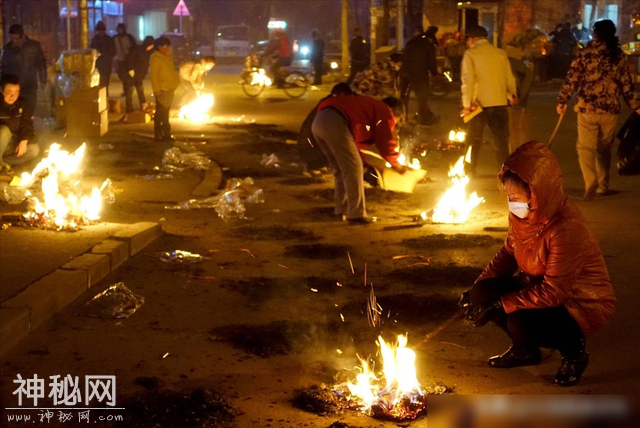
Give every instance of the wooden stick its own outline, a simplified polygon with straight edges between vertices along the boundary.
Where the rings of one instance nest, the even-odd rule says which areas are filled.
[[[550,148],[558,131],[563,119],[565,113],[562,113],[559,117],[555,128],[553,131],[548,143],[548,147]]]

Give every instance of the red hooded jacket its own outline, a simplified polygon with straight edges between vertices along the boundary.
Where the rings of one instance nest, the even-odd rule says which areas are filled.
[[[478,279],[512,275],[520,269],[519,280],[524,286],[523,290],[503,296],[501,300],[505,311],[509,313],[519,310],[564,306],[580,326],[586,336],[602,328],[615,312],[616,300],[605,263],[597,241],[588,228],[586,221],[577,208],[564,194],[560,167],[556,158],[546,145],[536,142],[529,142],[519,147],[505,162],[499,176],[511,170],[529,184],[531,192],[530,213],[524,220],[509,213],[509,231],[505,244]]]
[[[386,104],[379,100],[364,96],[334,96],[319,104],[318,112],[328,107],[332,107],[340,111],[348,121],[350,130],[358,149],[366,149],[373,145],[375,145],[381,156],[393,166],[398,166],[398,144],[394,136],[395,120],[391,110]]]

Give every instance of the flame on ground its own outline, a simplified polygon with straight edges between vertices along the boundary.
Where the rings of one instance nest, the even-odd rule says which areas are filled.
[[[448,138],[450,142],[465,142],[466,138],[466,134],[467,135],[465,131],[460,129],[455,129],[457,130],[451,130]]]
[[[411,169],[417,170],[421,169],[421,164],[418,158],[413,158],[409,164],[408,159],[405,154],[401,153],[398,157],[398,163]],[[388,162],[386,162],[385,166],[390,169],[392,165]]]
[[[272,82],[272,81],[267,75],[264,69],[262,68],[261,68],[251,73],[251,80],[250,85],[271,86]]]
[[[77,150],[72,153],[61,149],[60,144],[52,144],[47,157],[42,159],[31,173],[23,173],[20,178],[12,185],[27,189],[31,187],[41,180],[42,197],[34,196],[32,192],[26,191],[29,203],[29,210],[24,216],[25,220],[32,225],[59,230],[76,228],[80,225],[88,224],[99,220],[103,199],[103,193],[109,189],[111,183],[110,179],[105,180],[100,188],[94,187],[89,194],[85,194],[80,182],[77,178],[87,145],[83,143]]]
[[[397,335],[397,345],[388,344],[380,335],[377,342],[382,359],[383,367],[381,372],[376,373],[373,366],[365,359],[358,357],[362,366],[358,367],[359,372],[354,382],[347,383],[348,398],[353,407],[372,415],[383,415],[395,419],[415,419],[424,407],[424,394],[420,384],[417,380],[415,362],[416,358],[415,352],[407,347],[407,336]]]
[[[465,173],[464,169],[465,163],[470,163],[471,157],[471,146],[465,155],[459,158],[455,165],[451,167],[448,175],[451,179],[453,185],[447,190],[438,203],[433,213],[432,218],[434,222],[443,223],[462,223],[466,222],[471,211],[476,208],[479,204],[484,202],[484,198],[478,196],[476,192],[471,193],[467,198],[466,187],[470,179]]]
[[[210,111],[214,104],[214,98],[213,94],[200,94],[195,100],[181,108],[178,114],[178,118],[198,122],[207,122],[210,118]]]

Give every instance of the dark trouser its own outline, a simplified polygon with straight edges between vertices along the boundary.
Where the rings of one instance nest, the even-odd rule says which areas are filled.
[[[492,320],[507,333],[512,340],[515,347],[522,349],[529,349],[541,347],[559,350],[563,356],[578,356],[583,348],[584,336],[578,324],[564,306],[538,309],[523,309],[507,314],[502,314]],[[495,300],[504,295],[520,291],[522,286],[515,277],[488,278],[475,284],[470,292],[471,306],[478,305]]]
[[[428,105],[428,100],[430,92],[429,83],[428,79],[417,79],[401,78],[401,89],[402,99],[408,116],[409,118],[409,110],[410,94],[412,90],[416,95],[418,106],[418,125],[427,125],[432,124],[435,116],[434,114]]]
[[[133,78],[131,77],[123,63],[117,61],[116,66],[117,74],[123,85],[123,90],[125,94],[126,106],[126,113],[133,112],[132,98],[133,92]]]
[[[16,137],[6,125],[0,125],[0,165],[6,164],[13,165],[18,165],[29,161],[37,157],[40,151],[39,145],[35,143],[28,144],[26,152],[22,156],[18,157],[16,151],[19,142]]]
[[[314,62],[312,63],[314,74],[314,78],[313,85],[318,85],[322,84],[322,83],[323,64],[321,60],[320,62]]]
[[[462,57],[460,56],[456,56],[454,57],[449,57],[449,61],[451,65],[452,77],[455,82],[460,82],[461,74],[461,67]]]
[[[350,74],[346,83],[351,84],[355,78],[357,74],[366,69],[368,67],[367,66],[366,62],[362,62],[352,61],[350,67]]]
[[[167,139],[171,138],[171,129],[169,121],[169,112],[173,101],[174,91],[164,91],[159,93],[155,94],[156,100],[156,109],[154,117],[154,136],[158,139]]]
[[[37,101],[37,82],[31,83],[26,83],[20,86],[20,94],[25,100],[25,105],[24,114],[28,117],[33,117],[36,109]]]
[[[100,75],[100,80],[99,87],[107,87],[107,96],[108,94],[108,89],[110,81],[112,70],[112,57],[109,58],[101,56],[96,60],[96,67]]]
[[[479,153],[482,145],[485,126],[488,126],[493,134],[493,140],[496,153],[496,159],[499,170],[509,155],[509,114],[507,106],[498,106],[496,107],[487,107],[469,122],[468,141],[468,145],[472,147],[471,160],[471,165],[468,173],[475,174],[479,157]]]
[[[134,76],[133,81],[133,86],[136,90],[140,105],[141,110],[144,103],[145,104],[146,100],[144,92],[144,87],[143,83],[144,79],[144,76],[140,77],[138,77]]]
[[[519,104],[521,106],[526,106],[528,98],[534,79],[534,71],[526,65],[523,61],[513,58],[509,58],[510,65],[513,73],[516,78],[518,90]]]

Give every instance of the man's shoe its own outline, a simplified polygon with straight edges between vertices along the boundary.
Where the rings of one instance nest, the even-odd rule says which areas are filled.
[[[578,357],[574,358],[562,357],[561,365],[556,374],[554,380],[557,385],[565,387],[572,386],[578,384],[589,362],[589,352],[583,351]]]
[[[512,368],[516,367],[538,365],[541,361],[541,353],[538,347],[529,349],[517,348],[515,346],[511,346],[506,352],[501,355],[492,357],[488,359],[489,366],[493,368]]]
[[[347,222],[352,225],[367,225],[373,223],[375,220],[371,218],[367,217],[361,217],[359,218],[347,218]]]
[[[605,190],[600,190],[596,191],[596,196],[611,196],[619,194],[620,192],[615,190],[607,189],[603,189]]]

